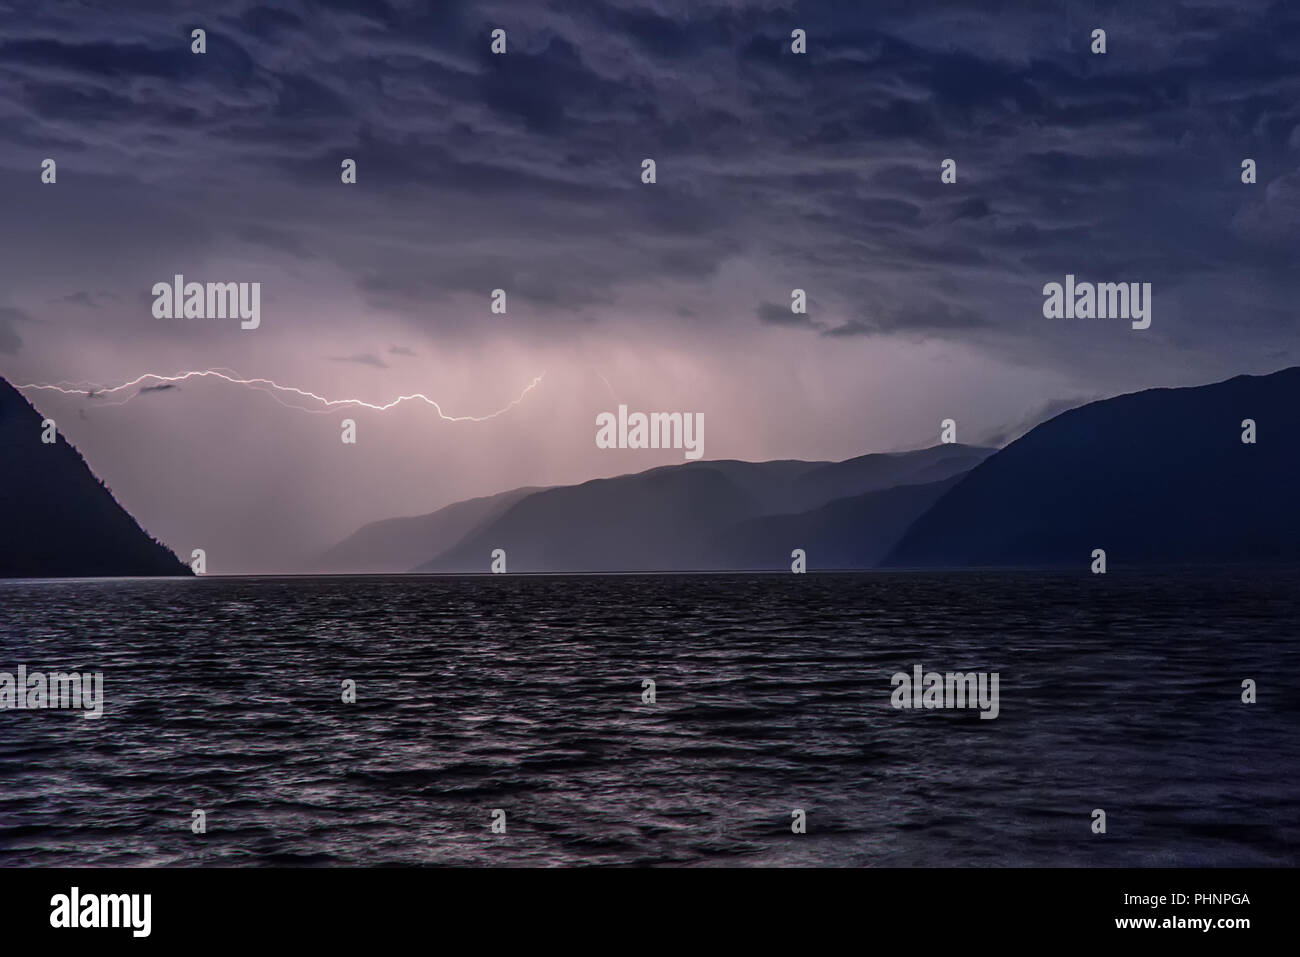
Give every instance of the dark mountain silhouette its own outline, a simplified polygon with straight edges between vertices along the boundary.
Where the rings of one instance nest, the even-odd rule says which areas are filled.
[[[884,562],[896,567],[1041,566],[1090,567],[1092,549],[1105,549],[1108,565],[1300,562],[1300,508],[1295,497],[1300,465],[1300,367],[1264,376],[1241,376],[1209,386],[1145,391],[1096,402],[1064,413],[1040,425],[969,472],[909,529]],[[1257,423],[1257,444],[1242,443],[1244,419]]]
[[[911,523],[960,480],[961,474],[938,482],[914,485],[904,485],[835,500],[819,508],[798,514],[759,517],[743,521],[719,532],[711,542],[708,567],[741,570],[789,570],[794,547],[804,549],[808,570],[861,569],[875,567],[899,540]]]
[[[309,561],[309,570],[323,572],[403,573],[426,560],[440,543],[455,543],[475,527],[493,520],[521,499],[542,489],[535,487],[527,487],[456,503],[424,515],[386,519],[368,524],[341,542]]]
[[[917,485],[941,481],[968,471],[993,453],[995,449],[974,447],[956,444],[942,444],[925,449],[905,453],[883,454],[868,454],[841,462],[825,464],[802,475],[796,486],[795,507],[784,509],[789,512],[806,511],[836,500],[905,485]]]
[[[488,571],[492,549],[505,548],[510,571],[600,571],[685,570],[697,566],[702,533],[758,513],[760,501],[717,469],[676,466],[637,475],[607,479],[535,493],[513,506],[499,519],[474,532],[419,571]]]
[[[818,510],[833,498],[879,491],[894,485],[964,472],[991,454],[991,450],[949,445],[911,452],[864,456],[839,463],[782,461],[755,463],[728,460],[667,466],[635,474],[535,492],[473,530],[415,570],[425,572],[488,571],[493,549],[506,550],[508,571],[662,571],[778,567],[794,547],[806,547],[812,533],[801,532],[799,541],[786,541],[784,527],[760,525],[728,535],[728,530],[754,520],[790,515],[792,533],[808,522],[828,541],[830,535],[818,525],[825,517],[794,514]],[[863,530],[860,550],[877,558],[902,532],[893,516],[888,517],[889,533]],[[904,493],[895,505],[910,519],[939,492]],[[889,506],[842,505],[844,516],[859,508],[865,517],[886,515]],[[836,554],[854,554],[855,542],[838,543]],[[909,512],[901,504],[916,501]]]
[[[78,452],[59,433],[54,444],[41,442],[43,416],[5,380],[0,377],[0,577],[127,576],[189,575],[193,573],[168,548],[150,537],[116,501],[107,487],[92,473]]]

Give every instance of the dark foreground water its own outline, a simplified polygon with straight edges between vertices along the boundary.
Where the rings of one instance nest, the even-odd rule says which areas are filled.
[[[1300,846],[1300,571],[1079,575],[1014,573],[646,577],[357,578],[0,582],[0,670],[103,671],[106,705],[99,721],[68,711],[0,711],[0,864],[81,865],[379,864],[1296,865]],[[927,670],[998,671],[1000,716],[981,721],[976,711],[894,710],[889,676],[918,664]],[[1242,679],[1258,682],[1258,704],[1241,703]],[[807,834],[791,834],[791,810],[807,812]],[[342,680],[357,681],[358,703],[341,703]],[[207,834],[191,834],[192,810],[207,812]],[[1107,834],[1091,833],[1093,808],[1106,810]],[[643,678],[657,682],[657,704],[641,703]],[[506,811],[507,834],[490,832],[494,808]]]

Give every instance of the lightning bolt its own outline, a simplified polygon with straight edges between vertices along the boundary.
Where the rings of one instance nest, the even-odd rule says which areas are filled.
[[[421,393],[402,395],[386,403],[376,404],[356,398],[329,398],[307,390],[280,384],[267,378],[244,378],[231,369],[217,368],[204,370],[194,370],[168,376],[149,373],[112,387],[98,386],[92,383],[61,382],[57,383],[28,383],[15,386],[21,390],[47,390],[69,395],[82,395],[96,399],[129,392],[121,401],[102,403],[108,406],[123,405],[141,394],[140,386],[147,381],[168,384],[183,382],[194,378],[213,377],[237,385],[263,392],[285,407],[298,411],[316,414],[328,414],[342,407],[360,407],[382,412],[393,408],[405,402],[419,400],[432,407],[442,420],[453,422],[467,421],[480,422],[499,417],[517,406],[544,378],[544,372],[533,379],[514,400],[495,412],[481,416],[463,415],[447,415],[437,401]],[[317,404],[316,408],[286,402],[285,397]]]
[[[617,397],[612,386],[604,375],[598,372],[598,376],[606,386],[612,398],[617,402]]]

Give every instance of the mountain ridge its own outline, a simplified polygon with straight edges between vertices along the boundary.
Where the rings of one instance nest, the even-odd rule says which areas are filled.
[[[789,460],[753,463],[739,460],[717,460],[656,467],[645,471],[542,490],[515,503],[495,520],[482,525],[412,570],[419,573],[487,571],[491,553],[499,547],[507,553],[507,570],[565,572],[680,571],[726,570],[737,567],[763,567],[778,554],[768,547],[760,557],[737,552],[721,534],[726,528],[746,521],[813,512],[849,491],[856,495],[908,484],[915,475],[950,477],[973,466],[993,451],[953,444],[900,453],[871,453],[838,463]],[[780,552],[788,566],[792,543]]]
[[[882,563],[886,568],[1023,567],[1088,567],[1093,549],[1105,549],[1108,563],[1144,565],[1300,561],[1300,511],[1294,504],[1291,488],[1300,469],[1300,448],[1292,437],[1300,433],[1300,366],[1264,375],[1243,375],[1201,386],[1149,389],[1088,403],[1042,423],[970,471],[911,526]],[[1256,421],[1256,443],[1242,442],[1244,420]]]
[[[0,376],[0,578],[59,577],[192,576],[192,571],[166,546],[147,534],[57,428],[54,443],[42,442],[44,416],[4,378]]]

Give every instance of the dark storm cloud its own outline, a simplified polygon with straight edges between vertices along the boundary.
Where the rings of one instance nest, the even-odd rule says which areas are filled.
[[[11,355],[17,354],[22,345],[22,340],[17,331],[14,327],[15,323],[28,321],[30,317],[21,310],[11,307],[0,306],[0,354]]]
[[[69,295],[58,297],[55,302],[87,308],[99,308],[114,298],[110,294],[81,290]]]
[[[818,328],[818,324],[813,321],[807,314],[794,313],[790,306],[764,302],[757,307],[756,314],[761,321],[768,324],[784,326]]]
[[[379,368],[388,368],[388,365],[382,359],[375,355],[370,353],[363,353],[345,357],[334,356],[328,357],[331,361],[338,362],[352,363],[371,366]]]
[[[838,326],[823,331],[825,335],[833,337],[894,334],[907,335],[924,335],[939,331],[968,332],[987,325],[987,320],[975,311],[940,303],[927,306],[923,313],[906,309],[887,311],[854,318]]]
[[[129,77],[157,77],[175,80],[187,75],[192,65],[188,58],[188,51],[176,46],[169,49],[156,49],[140,43],[130,42],[123,43],[103,42],[70,43],[51,39],[11,40],[0,45],[0,54],[10,68],[23,66],[42,74],[82,75],[104,78]]]
[[[424,308],[459,293],[485,297],[496,287],[539,317],[610,304],[638,284],[636,315],[677,314],[680,288],[712,284],[731,260],[773,265],[820,300],[819,321],[791,322],[786,310],[758,307],[757,320],[834,336],[895,334],[997,340],[1007,335],[1062,362],[1051,335],[1024,335],[1044,284],[1067,273],[1153,282],[1159,302],[1179,302],[1177,335],[1189,342],[1220,337],[1218,306],[1187,290],[1193,279],[1231,289],[1249,280],[1263,329],[1273,335],[1300,289],[1294,268],[1296,146],[1300,141],[1300,80],[1287,53],[1300,37],[1300,13],[1269,2],[1003,6],[994,17],[972,3],[556,2],[549,3],[296,3],[99,10],[30,5],[0,28],[0,128],[12,147],[0,162],[29,176],[34,160],[56,149],[143,192],[157,182],[197,184],[178,204],[200,217],[214,247],[242,241],[294,259],[331,261],[370,304],[448,329],[471,330],[469,320]],[[142,218],[122,243],[146,245],[168,233]],[[1249,154],[1261,164],[1257,187],[1239,183],[1239,160]],[[496,25],[508,29],[509,54],[491,56],[487,36]],[[1094,57],[1087,48],[1092,27],[1107,28],[1110,52]],[[189,29],[208,29],[208,55],[189,54]],[[790,54],[791,27],[808,30],[808,56]],[[338,183],[342,157],[358,160],[357,186]],[[640,184],[640,161],[656,158],[659,183]],[[957,159],[958,183],[939,183],[940,160]],[[738,302],[732,316],[754,320]]]
[[[300,259],[311,259],[315,256],[306,247],[301,237],[292,231],[287,229],[259,224],[246,224],[235,229],[235,236],[245,242],[270,248]]]
[[[1082,397],[1055,399],[1042,404],[1021,419],[990,431],[976,439],[974,444],[978,446],[1000,448],[1019,438],[1037,426],[1068,410],[1082,406],[1104,397],[1100,395],[1091,395]]]

